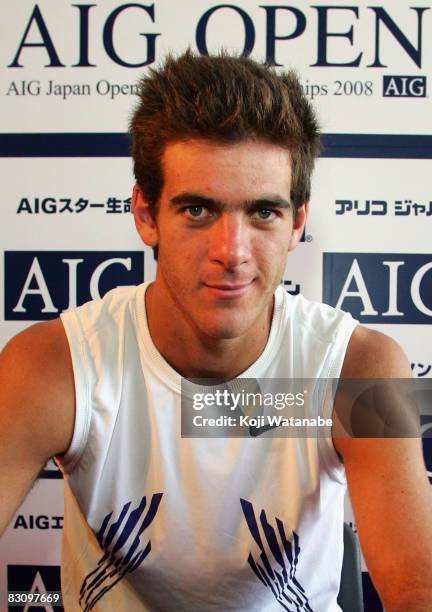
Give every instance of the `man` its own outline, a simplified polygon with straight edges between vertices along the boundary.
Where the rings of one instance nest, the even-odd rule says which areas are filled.
[[[65,515],[62,586],[66,610],[310,610],[325,612],[336,610],[342,558],[342,532],[345,471],[367,564],[388,612],[432,610],[432,533],[430,527],[431,492],[425,473],[419,439],[355,439],[345,436],[281,438],[265,434],[246,438],[182,438],[180,430],[181,378],[287,378],[409,378],[411,370],[400,348],[387,336],[357,326],[348,314],[286,294],[279,285],[288,252],[296,247],[306,222],[312,167],[320,148],[316,120],[294,74],[279,75],[251,60],[227,57],[196,57],[188,52],[143,79],[141,98],[131,123],[136,180],[133,198],[135,223],[143,241],[154,249],[159,262],[155,282],[135,288],[120,288],[52,322],[35,325],[11,340],[1,359],[4,402],[1,413],[1,526],[3,530],[47,459],[55,454],[65,475]]]

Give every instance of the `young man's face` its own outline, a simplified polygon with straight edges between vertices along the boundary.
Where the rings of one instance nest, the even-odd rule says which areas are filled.
[[[158,245],[158,267],[154,290],[159,308],[170,309],[174,321],[190,326],[197,332],[215,339],[234,338],[262,331],[269,323],[275,289],[282,279],[288,251],[295,247],[301,235],[305,218],[304,206],[294,222],[290,200],[291,166],[289,153],[280,147],[263,141],[246,141],[228,146],[204,139],[168,144],[163,159],[164,186],[155,220],[151,218],[141,192],[135,190],[135,215],[141,236],[149,246]]]

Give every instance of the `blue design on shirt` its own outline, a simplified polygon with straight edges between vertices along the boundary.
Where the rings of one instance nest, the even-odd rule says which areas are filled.
[[[151,542],[149,541],[144,545],[139,537],[155,518],[163,493],[157,493],[152,496],[146,513],[144,513],[147,503],[145,495],[136,508],[129,512],[132,501],[127,502],[123,507],[117,520],[112,520],[112,512],[105,516],[97,536],[97,540],[105,553],[98,562],[96,568],[86,576],[81,587],[79,603],[84,612],[89,612],[101,598],[127,574],[132,572],[139,567],[151,550]],[[134,537],[132,533],[142,517],[142,521]]]
[[[261,551],[258,561],[250,552],[248,562],[253,572],[266,588],[270,588],[278,603],[286,610],[290,612],[312,612],[305,590],[296,577],[296,571],[300,554],[299,536],[294,532],[291,543],[286,536],[283,522],[279,519],[275,518],[277,530],[268,522],[265,511],[261,510],[258,523],[253,506],[248,500],[240,499],[241,505],[250,533]],[[277,565],[273,567],[269,560],[264,543],[266,543]],[[262,531],[263,537],[261,535],[260,526]]]

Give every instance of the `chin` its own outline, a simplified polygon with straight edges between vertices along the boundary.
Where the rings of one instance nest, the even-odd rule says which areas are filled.
[[[239,338],[247,332],[249,327],[244,319],[240,321],[233,320],[229,321],[225,320],[217,321],[218,320],[206,321],[200,328],[206,335],[216,340],[231,339]]]
[[[237,338],[243,335],[244,332],[240,331],[236,329],[228,328],[223,328],[225,329],[208,330],[207,335],[215,340],[228,340]]]

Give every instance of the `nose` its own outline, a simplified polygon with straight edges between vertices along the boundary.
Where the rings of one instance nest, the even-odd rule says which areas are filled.
[[[239,214],[231,213],[223,213],[217,221],[212,226],[209,244],[208,253],[210,261],[217,262],[223,265],[225,269],[230,270],[237,268],[248,261],[250,257],[250,232],[244,217]]]

